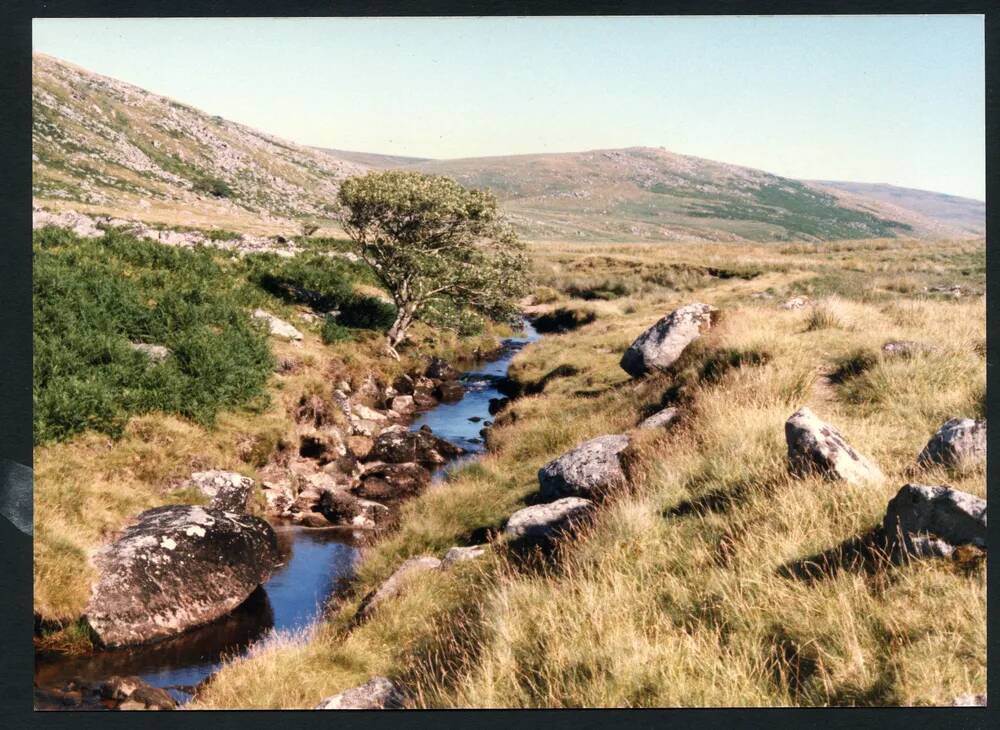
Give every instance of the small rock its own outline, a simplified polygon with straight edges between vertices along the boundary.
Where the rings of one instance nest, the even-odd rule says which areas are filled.
[[[447,403],[461,401],[465,394],[465,389],[459,381],[455,380],[448,380],[439,384],[435,390],[435,394],[440,401]]]
[[[530,506],[517,511],[511,515],[503,532],[513,542],[533,543],[545,543],[569,531],[589,516],[595,505],[591,500],[577,497],[567,497],[549,503]]]
[[[434,407],[438,404],[438,400],[433,395],[422,393],[415,393],[413,396],[415,407],[421,410],[429,409]]]
[[[638,427],[642,429],[653,429],[666,428],[670,427],[679,415],[679,410],[675,407],[668,407],[643,420]]]
[[[461,373],[440,357],[433,357],[425,371],[424,375],[430,379],[443,381],[454,380],[458,378]]]
[[[132,349],[143,354],[149,359],[151,363],[160,363],[166,360],[171,354],[171,350],[165,346],[153,344],[141,343],[129,343]]]
[[[882,352],[889,356],[894,356],[909,357],[918,353],[926,351],[930,349],[927,345],[915,341],[905,340],[903,341],[890,341],[883,344],[881,348]]]
[[[255,485],[254,480],[239,473],[215,470],[192,473],[188,485],[196,488],[211,499],[209,507],[230,512],[245,513],[249,509]]]
[[[837,428],[820,420],[808,407],[803,407],[791,416],[785,424],[785,430],[790,470],[793,475],[803,477],[813,474],[819,474],[829,479],[840,479],[852,484],[879,482],[884,478],[878,467],[848,444]]]
[[[378,423],[382,423],[388,421],[387,416],[381,412],[368,407],[362,404],[352,404],[352,412],[357,418]]]
[[[629,444],[629,438],[624,435],[607,435],[589,440],[543,466],[538,473],[542,499],[549,502],[563,497],[572,496],[598,499],[604,496],[608,490],[625,483],[626,477],[621,464],[620,454]]]
[[[442,561],[432,556],[419,556],[410,558],[403,563],[381,586],[367,595],[362,601],[359,607],[358,614],[359,618],[367,618],[379,604],[401,593],[408,582],[420,573],[439,569]]]
[[[315,529],[319,529],[331,527],[331,522],[321,513],[310,511],[296,512],[292,517],[292,522],[298,526]]]
[[[404,693],[399,686],[387,678],[383,677],[375,677],[364,684],[324,699],[315,709],[322,710],[343,710],[356,709],[363,710],[396,709],[401,708],[404,701]]]
[[[956,546],[968,544],[985,549],[987,530],[987,500],[943,485],[932,486],[907,483],[889,502],[882,526],[883,533],[891,539],[901,534],[905,539],[909,536],[931,535],[942,540],[950,546]],[[918,545],[922,548],[935,547],[928,545]]]
[[[267,322],[270,334],[273,336],[294,341],[301,341],[303,337],[302,333],[290,324],[270,313],[258,308],[253,313],[254,318],[263,320]]]
[[[809,298],[805,296],[796,296],[787,300],[781,305],[781,309],[788,310],[800,310],[805,308],[810,302]]]
[[[456,546],[449,549],[445,554],[440,565],[441,569],[449,569],[457,563],[476,559],[484,555],[487,547],[486,545],[476,545],[466,547]]]
[[[710,305],[699,303],[694,303],[682,307],[668,314],[640,335],[624,353],[619,364],[631,377],[639,377],[655,370],[666,371],[674,363],[689,344],[711,328],[718,319],[718,310]]]
[[[938,465],[949,467],[971,466],[985,462],[987,446],[986,419],[975,420],[968,418],[952,418],[944,423],[932,437],[918,456],[918,463],[925,466]]]
[[[413,396],[411,395],[396,395],[391,402],[391,409],[400,414],[408,414],[413,412],[416,408]]]

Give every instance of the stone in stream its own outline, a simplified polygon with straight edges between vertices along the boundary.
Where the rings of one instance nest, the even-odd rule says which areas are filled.
[[[209,470],[192,473],[187,486],[193,486],[211,499],[209,507],[225,511],[241,513],[246,512],[249,508],[255,485],[254,480],[239,473],[219,470]]]
[[[670,313],[650,327],[632,343],[622,356],[619,366],[633,377],[640,377],[654,371],[667,371],[689,344],[711,328],[718,319],[718,309],[710,305],[699,303],[691,303]]]
[[[915,539],[928,535],[941,541],[951,548],[961,545],[972,545],[982,549],[986,549],[987,525],[987,502],[983,499],[962,491],[943,485],[931,485],[907,484],[889,501],[882,527],[883,533],[891,539],[901,538],[904,544],[916,543],[916,551],[947,555],[951,552],[948,548],[923,540]]]
[[[550,502],[561,497],[573,496],[600,499],[611,489],[625,484],[626,478],[621,461],[621,452],[629,446],[629,438],[625,435],[606,435],[589,440],[543,466],[538,472],[541,500]]]
[[[433,357],[426,369],[424,375],[428,378],[441,381],[456,380],[461,374],[446,361],[439,357]]]
[[[402,707],[405,697],[401,687],[385,677],[374,677],[366,683],[327,698],[320,702],[314,709],[321,710],[364,710],[397,709]]]
[[[114,676],[100,684],[99,694],[106,699],[119,703],[118,710],[171,710],[176,708],[177,703],[166,690],[150,685],[137,676],[130,676],[124,677]]]
[[[408,582],[421,573],[439,569],[441,565],[441,561],[435,557],[426,555],[409,558],[384,582],[376,589],[365,596],[359,606],[358,613],[359,619],[366,619],[379,604],[401,593]]]
[[[657,429],[670,427],[679,416],[679,409],[675,407],[667,407],[643,420],[638,427],[641,429]]]
[[[258,518],[190,505],[169,505],[145,511],[113,542],[96,555],[94,560],[98,573],[84,617],[102,643],[109,646],[137,644],[173,635],[223,616],[241,604],[269,575],[279,558],[275,533],[268,523]]]
[[[372,529],[383,523],[389,515],[389,511],[387,507],[379,503],[359,498],[348,492],[339,490],[330,490],[323,493],[318,504],[318,509],[329,523],[367,529]]]
[[[253,318],[265,321],[267,323],[270,335],[280,338],[293,341],[301,341],[303,337],[302,333],[290,324],[274,315],[262,309],[257,308],[253,313]]]
[[[460,546],[456,546],[449,549],[442,558],[440,567],[443,571],[449,569],[458,563],[477,559],[485,554],[488,545],[475,545],[466,547]]]
[[[504,529],[504,533],[511,542],[526,544],[544,544],[572,530],[574,526],[586,520],[596,505],[591,500],[577,497],[567,497],[549,503],[530,506],[517,511],[511,515]]]
[[[944,423],[928,442],[917,458],[918,463],[923,466],[938,465],[949,467],[972,466],[984,462],[986,458],[987,442],[986,419],[975,420],[968,418],[952,418]]]
[[[802,407],[786,421],[785,430],[790,471],[795,476],[804,477],[815,473],[832,480],[842,480],[852,484],[873,483],[881,482],[884,478],[879,468],[849,445],[836,428],[820,419],[807,407]]]
[[[435,389],[434,394],[440,401],[448,403],[462,400],[465,394],[465,389],[459,381],[455,380],[450,380],[440,383]]]
[[[382,433],[376,438],[369,456],[370,459],[392,463],[414,462],[440,464],[463,453],[462,449],[436,436],[429,431],[390,431]]]

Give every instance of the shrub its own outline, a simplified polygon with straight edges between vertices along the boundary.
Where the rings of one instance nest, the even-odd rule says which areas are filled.
[[[337,322],[332,316],[327,316],[324,321],[321,336],[323,342],[327,345],[352,340],[353,336],[350,329]]]
[[[396,307],[392,304],[376,297],[353,295],[341,303],[338,320],[343,324],[349,327],[384,331],[391,327],[396,317]]]
[[[207,176],[194,180],[192,187],[194,191],[204,193],[214,196],[212,197],[227,198],[232,197],[233,192],[230,186],[224,181],[220,179]]]
[[[261,399],[273,362],[265,336],[250,319],[240,281],[225,272],[210,250],[167,247],[109,230],[101,239],[80,239],[67,232],[44,229],[35,233],[33,291],[34,339],[34,443],[63,439],[90,428],[118,437],[130,416],[155,411],[176,413],[208,426],[220,409],[250,404]],[[130,341],[164,345],[172,354],[158,365],[130,346]]]

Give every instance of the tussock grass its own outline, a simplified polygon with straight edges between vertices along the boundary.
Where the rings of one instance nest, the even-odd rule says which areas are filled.
[[[929,299],[912,288],[889,295],[881,284],[901,272],[920,280],[960,273],[983,242],[927,245],[900,241],[852,242],[812,246],[607,246],[552,246],[534,251],[539,265],[571,278],[573,256],[591,256],[576,275],[599,278],[621,258],[641,265],[739,262],[766,270],[756,279],[719,279],[688,296],[666,290],[606,303],[595,322],[524,348],[509,373],[517,383],[534,384],[559,369],[540,391],[515,401],[492,429],[490,454],[407,505],[398,532],[366,552],[355,587],[309,641],[237,660],[223,669],[194,707],[311,707],[321,699],[383,672],[408,684],[417,707],[736,706],[946,704],[957,694],[985,691],[985,567],[964,569],[945,559],[890,565],[875,553],[866,561],[851,560],[852,552],[881,520],[887,502],[904,482],[919,479],[985,495],[985,470],[917,469],[914,457],[944,419],[982,412],[986,369],[977,349],[984,335],[985,307],[981,298],[954,301]],[[486,557],[453,572],[429,574],[360,625],[351,625],[359,599],[412,554],[440,554],[451,545],[482,541],[537,492],[537,467],[589,437],[627,431],[645,414],[671,401],[685,410],[679,426],[663,432],[636,433],[630,490],[601,506],[592,525],[561,545],[554,560],[536,562],[507,552],[500,539]],[[801,405],[809,405],[886,472],[884,485],[856,488],[815,478],[793,479],[787,473],[783,423]],[[689,349],[670,374],[631,382],[618,367],[618,358],[633,338],[668,311],[694,298],[726,308],[721,323]],[[852,286],[840,277],[817,308],[834,322],[808,328],[815,312],[785,311],[752,295],[767,290],[781,297],[833,267],[851,267]],[[879,347],[890,338],[932,342],[938,349],[909,358],[882,358]],[[823,569],[796,573],[804,563]]]

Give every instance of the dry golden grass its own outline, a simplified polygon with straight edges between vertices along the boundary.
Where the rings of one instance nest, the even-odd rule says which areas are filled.
[[[879,523],[888,501],[905,482],[944,483],[985,496],[985,472],[916,469],[914,456],[948,416],[982,416],[985,390],[985,304],[981,297],[950,300],[923,294],[923,287],[952,277],[981,287],[982,242],[943,244],[874,241],[812,246],[608,246],[586,274],[615,275],[618,260],[758,266],[765,272],[752,279],[717,279],[683,293],[665,287],[600,303],[563,298],[558,306],[594,306],[599,319],[573,332],[545,338],[518,356],[511,374],[524,384],[546,383],[542,391],[516,401],[493,430],[491,455],[457,472],[446,488],[428,492],[407,505],[399,531],[365,553],[354,590],[313,635],[263,648],[224,667],[193,707],[308,707],[375,674],[392,675],[413,689],[415,707],[724,706],[946,704],[957,694],[986,691],[985,569],[938,559],[892,567],[874,556],[864,563],[848,560],[853,545]],[[554,564],[524,562],[497,542],[487,558],[452,572],[430,574],[357,627],[351,623],[360,598],[410,555],[437,554],[497,527],[537,491],[537,467],[588,437],[629,430],[670,396],[680,401],[685,417],[671,432],[635,434],[631,492],[603,506],[593,526],[563,544]],[[882,468],[888,478],[882,486],[861,488],[814,479],[792,480],[786,469],[783,423],[801,405],[809,405]],[[671,308],[696,299],[724,307],[722,323],[688,350],[674,375],[632,382],[616,365],[621,352],[636,335]],[[537,268],[559,277],[593,246],[536,247]],[[926,341],[937,349],[909,358],[884,358],[880,345],[893,338]],[[821,300],[815,310],[782,311],[781,297],[804,290]],[[806,573],[803,562],[826,555],[826,571]],[[831,316],[814,327],[817,310]]]

